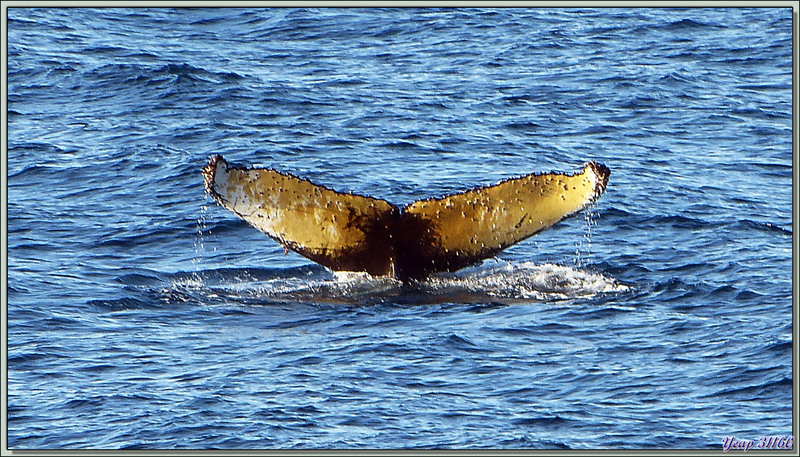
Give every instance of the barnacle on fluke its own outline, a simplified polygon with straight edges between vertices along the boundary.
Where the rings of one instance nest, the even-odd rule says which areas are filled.
[[[545,229],[590,205],[605,190],[610,173],[607,167],[594,161],[586,163],[582,171],[575,174],[535,173],[443,197],[419,200],[401,208],[381,199],[335,191],[300,178],[268,168],[247,168],[228,163],[222,156],[214,154],[203,169],[205,188],[215,201],[289,249],[335,271],[363,271],[376,276],[391,276],[401,280],[421,278],[436,272],[458,270],[495,255],[500,251]]]

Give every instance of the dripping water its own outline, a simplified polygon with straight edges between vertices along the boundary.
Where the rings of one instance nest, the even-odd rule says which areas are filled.
[[[194,242],[194,250],[195,254],[192,260],[193,267],[192,280],[199,284],[203,281],[200,274],[201,268],[205,254],[205,235],[209,233],[207,221],[208,207],[208,200],[209,196],[205,192],[205,200],[200,209],[200,214],[196,222],[196,234]]]
[[[597,224],[595,219],[597,215],[592,206],[583,212],[585,224],[583,226],[583,233],[576,243],[575,257],[573,261],[576,268],[579,268],[591,265],[592,261],[591,257],[592,239],[591,241],[592,230],[592,226]]]

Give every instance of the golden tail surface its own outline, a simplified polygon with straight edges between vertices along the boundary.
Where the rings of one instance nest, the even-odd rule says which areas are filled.
[[[364,271],[375,276],[388,275],[403,280],[421,278],[436,272],[457,270],[493,256],[502,250],[543,230],[589,206],[605,191],[610,173],[608,168],[596,162],[588,162],[581,172],[572,175],[557,173],[532,174],[444,197],[420,200],[400,208],[384,200],[335,191],[303,179],[268,168],[248,168],[232,165],[219,155],[213,155],[203,170],[206,191],[221,205],[286,247],[322,265],[337,271]]]

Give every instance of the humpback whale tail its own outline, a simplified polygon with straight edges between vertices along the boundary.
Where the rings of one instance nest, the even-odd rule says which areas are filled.
[[[606,188],[610,172],[603,164],[587,162],[582,171],[572,175],[559,173],[531,174],[444,197],[419,200],[401,208],[381,199],[335,191],[300,178],[268,168],[246,168],[229,163],[222,156],[214,154],[203,169],[205,189],[215,201],[284,246],[335,271],[363,271],[375,276],[391,276],[401,280],[422,278],[436,272],[457,270],[493,256],[502,250],[533,235],[578,212],[593,203]]]

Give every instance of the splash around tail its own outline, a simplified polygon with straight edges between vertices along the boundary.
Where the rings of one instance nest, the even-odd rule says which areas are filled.
[[[385,276],[377,277],[361,272],[332,272],[317,265],[307,265],[290,269],[251,268],[202,271],[195,274],[179,274],[161,290],[167,301],[185,302],[195,300],[200,303],[236,303],[250,305],[299,304],[350,305],[358,306],[383,304],[410,305],[426,305],[444,303],[485,304],[489,303],[511,305],[579,299],[588,300],[630,292],[631,288],[600,272],[549,263],[487,261],[481,264],[452,273],[434,274],[422,280],[404,282]]]

